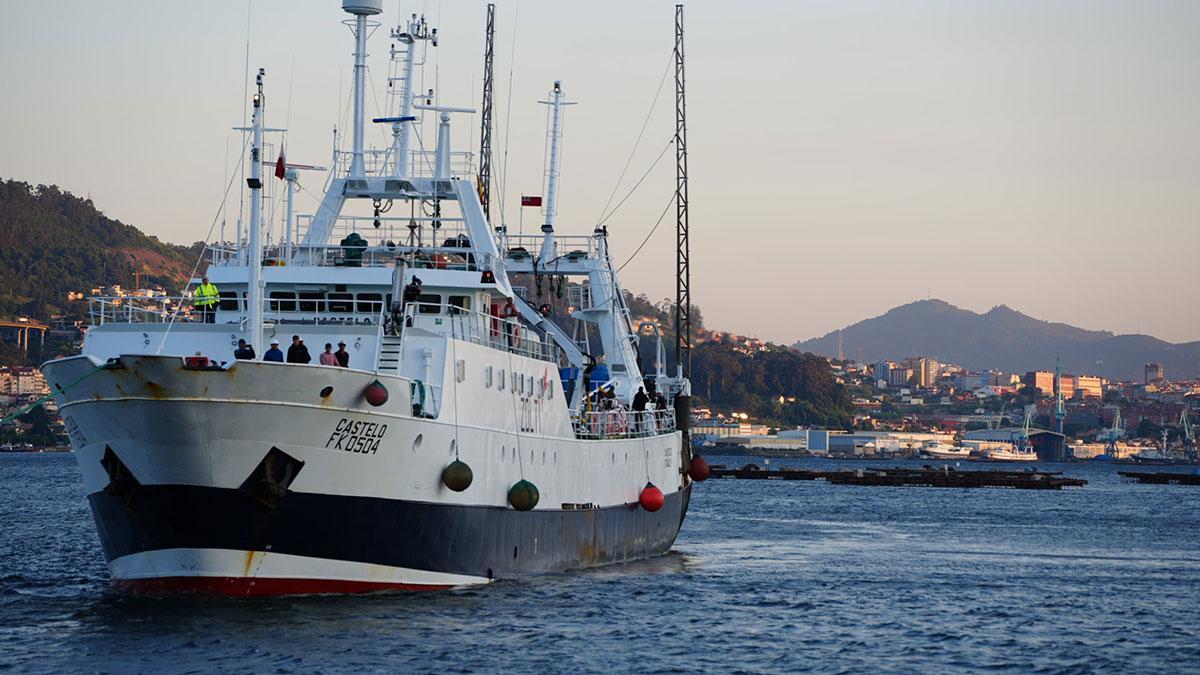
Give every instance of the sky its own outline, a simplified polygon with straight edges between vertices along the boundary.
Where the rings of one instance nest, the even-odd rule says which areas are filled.
[[[819,335],[917,299],[938,298],[978,312],[1003,303],[1035,317],[1121,333],[1148,333],[1176,343],[1200,338],[1200,2],[1080,0],[801,0],[690,1],[685,8],[693,295],[709,326],[787,343]],[[0,5],[0,177],[58,186],[91,199],[104,213],[168,241],[184,243],[219,236],[220,213],[232,233],[239,190],[222,200],[242,143],[232,128],[243,123],[247,31],[250,69],[267,69],[267,125],[287,128],[287,158],[293,162],[329,164],[334,126],[347,131],[353,43],[337,0],[220,0],[216,2],[49,0]],[[498,163],[505,169],[506,221],[534,232],[542,217],[533,208],[520,215],[519,195],[542,192],[546,112],[538,102],[558,79],[575,105],[566,111],[558,231],[588,234],[605,211],[645,178],[607,222],[617,263],[624,264],[653,229],[674,190],[673,152],[658,158],[674,132],[671,57],[674,3],[618,0],[601,3],[526,0],[497,3],[496,89]],[[370,39],[368,116],[383,112],[389,26],[411,12],[425,13],[442,34],[423,71],[442,105],[479,106],[485,2],[385,2],[384,25]],[[671,211],[620,275],[625,287],[657,299],[674,296],[674,217]],[[478,148],[478,117],[455,119],[455,146]],[[297,208],[312,212],[324,179],[306,173]],[[385,130],[371,124],[368,143],[383,144]]]

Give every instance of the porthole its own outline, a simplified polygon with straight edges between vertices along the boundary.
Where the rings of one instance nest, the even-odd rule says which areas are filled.
[[[412,448],[414,452],[419,450],[422,444],[423,440],[423,434],[418,434],[413,441]]]

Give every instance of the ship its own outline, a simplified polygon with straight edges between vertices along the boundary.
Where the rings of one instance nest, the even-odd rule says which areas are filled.
[[[945,444],[940,441],[928,441],[921,447],[921,456],[931,459],[972,459],[972,452],[970,448]]]
[[[702,458],[692,456],[687,431],[690,385],[682,363],[670,374],[659,357],[644,372],[639,350],[647,339],[663,355],[662,337],[633,323],[602,224],[582,235],[562,235],[554,229],[564,87],[556,81],[549,93],[548,154],[541,233],[526,235],[489,221],[484,178],[470,151],[451,150],[451,120],[470,109],[442,105],[432,91],[414,86],[414,68],[439,38],[423,16],[404,17],[390,33],[389,117],[373,119],[392,132],[389,146],[365,148],[366,40],[379,25],[382,0],[342,0],[355,39],[352,148],[335,150],[319,208],[307,217],[292,214],[297,172],[314,168],[267,156],[267,77],[261,68],[254,81],[246,138],[249,221],[233,243],[208,244],[204,256],[215,300],[193,291],[172,298],[89,298],[90,323],[80,355],[49,361],[42,368],[60,407],[114,585],[129,592],[159,594],[276,595],[443,589],[643,559],[669,551],[685,518],[693,482],[708,475]],[[263,202],[271,165],[289,198],[285,234],[264,243]],[[311,363],[267,360],[265,346],[312,345]],[[338,365],[317,363],[315,353],[323,344],[340,345]],[[435,128],[436,148],[420,146],[421,124]],[[677,7],[677,59],[682,59],[680,11]],[[240,339],[257,352],[238,351]]]
[[[1014,442],[1009,448],[994,448],[987,451],[986,455],[986,459],[990,461],[1023,462],[1034,462],[1038,461],[1038,456],[1032,445],[1026,441]]]

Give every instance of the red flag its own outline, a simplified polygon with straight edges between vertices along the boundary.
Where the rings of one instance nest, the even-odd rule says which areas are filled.
[[[275,166],[275,176],[280,179],[285,179],[286,175],[286,170],[284,152],[283,146],[281,145],[280,153]]]
[[[538,207],[542,206],[542,196],[523,196],[521,198],[521,207]]]

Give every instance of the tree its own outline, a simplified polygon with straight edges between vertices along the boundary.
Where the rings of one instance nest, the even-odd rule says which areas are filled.
[[[1162,426],[1158,425],[1148,418],[1142,418],[1135,430],[1135,437],[1140,438],[1156,438],[1160,436],[1162,431]]]

